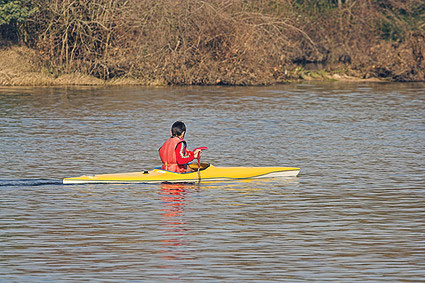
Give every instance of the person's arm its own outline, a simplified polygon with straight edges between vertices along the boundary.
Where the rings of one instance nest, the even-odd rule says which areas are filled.
[[[194,160],[195,157],[193,152],[187,150],[183,142],[182,142],[178,144],[175,151],[176,153],[176,160],[179,165],[183,165],[188,163]]]

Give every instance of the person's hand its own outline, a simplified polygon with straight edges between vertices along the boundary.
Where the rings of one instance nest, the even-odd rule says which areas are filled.
[[[197,159],[200,157],[201,151],[200,149],[196,149],[194,152],[194,158]]]

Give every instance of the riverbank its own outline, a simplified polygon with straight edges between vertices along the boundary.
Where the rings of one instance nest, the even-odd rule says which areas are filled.
[[[55,74],[43,67],[37,60],[37,56],[36,51],[27,47],[15,46],[0,49],[0,86],[50,86],[73,85],[90,85],[95,86],[112,85],[164,86],[169,84],[164,81],[158,80],[146,80],[139,78],[117,78],[106,80],[78,72],[74,72],[65,74]],[[287,80],[268,82],[262,83],[265,85],[275,83],[283,83],[293,81],[329,80],[336,81],[387,81],[387,79],[382,78],[355,76],[340,71],[336,72],[332,72],[321,70],[310,70],[301,68],[297,68],[291,72]],[[217,84],[221,84],[218,80]]]
[[[208,2],[197,0],[169,1],[73,1],[34,0],[23,6],[13,0],[14,13],[4,4],[0,4],[0,18],[10,19],[0,25],[0,85],[170,85],[232,85],[239,86],[270,85],[302,80],[385,80],[402,82],[425,81],[425,4],[420,0],[405,1],[393,0],[386,4],[374,1],[277,1],[269,0],[256,3],[249,1],[214,1]]]
[[[26,47],[16,46],[5,48],[0,50],[0,86],[49,86],[72,85],[91,85],[95,86],[99,85],[141,85],[142,83],[138,80],[126,78],[120,78],[113,80],[107,81],[78,72],[57,75],[50,72],[45,68],[40,65],[37,61],[36,51]]]

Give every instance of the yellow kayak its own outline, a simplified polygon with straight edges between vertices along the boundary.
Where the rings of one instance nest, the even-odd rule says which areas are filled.
[[[195,172],[181,173],[177,173],[156,168],[150,171],[110,174],[88,175],[63,179],[63,184],[105,183],[150,183],[173,182],[223,181],[228,180],[233,180],[255,178],[288,177],[294,177],[298,175],[300,171],[300,168],[290,167],[216,167],[208,163],[201,163],[200,170],[197,172],[197,164],[189,164],[190,168]]]

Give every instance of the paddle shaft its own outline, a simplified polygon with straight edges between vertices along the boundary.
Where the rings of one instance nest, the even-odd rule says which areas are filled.
[[[199,147],[193,150],[199,150],[198,154],[197,163],[198,161],[198,166],[197,170],[198,174],[198,178],[199,182],[201,181],[200,168],[200,162],[202,150],[206,150],[209,148],[205,147]]]
[[[197,163],[198,161],[198,166],[197,170],[198,174],[198,179],[200,183],[201,180],[200,170],[200,166],[201,152],[203,151],[199,151],[198,154]]]

